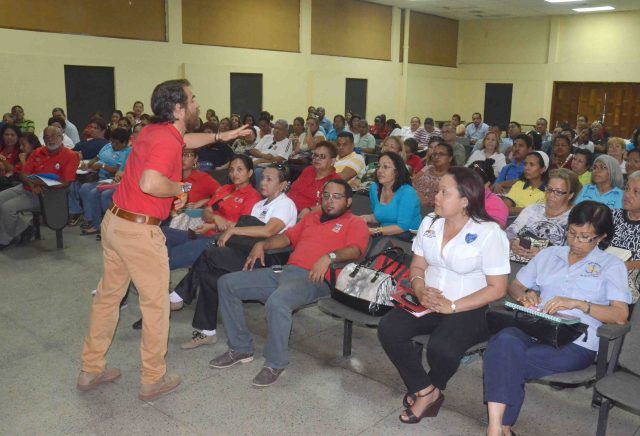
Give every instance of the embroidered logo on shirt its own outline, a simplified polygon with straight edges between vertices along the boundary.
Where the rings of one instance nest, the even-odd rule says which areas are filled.
[[[587,274],[583,274],[583,276],[598,277],[600,276],[601,270],[601,265],[595,262],[590,262],[586,265],[585,272]]]
[[[56,163],[54,167],[56,170],[60,170],[60,163]]]
[[[465,241],[467,244],[471,244],[473,242],[477,239],[477,234],[468,233],[465,237]]]
[[[430,229],[427,229],[424,233],[424,237],[430,238],[434,238],[435,236],[435,231]]]
[[[338,223],[336,223],[332,231],[336,233],[339,233],[343,226],[342,224]]]
[[[234,198],[234,200],[237,204],[238,203],[242,204],[244,201],[244,199],[242,198]]]

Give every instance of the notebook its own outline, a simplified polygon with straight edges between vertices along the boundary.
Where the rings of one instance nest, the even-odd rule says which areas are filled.
[[[547,313],[542,312],[542,307],[526,307],[519,304],[506,301],[505,306],[514,310],[516,310],[557,323],[572,324],[577,324],[581,322],[580,318],[573,316],[557,313],[552,315]]]
[[[399,290],[391,295],[392,300],[400,307],[408,312],[415,317],[421,317],[429,313],[434,312],[430,309],[428,309],[421,305],[414,304],[407,300],[407,298],[404,298],[405,294],[409,294],[409,300],[415,299],[416,298],[414,294],[403,287],[398,286]]]
[[[628,261],[631,257],[633,253],[629,250],[622,248],[611,246],[609,246],[605,251],[605,252],[617,257],[624,262]]]

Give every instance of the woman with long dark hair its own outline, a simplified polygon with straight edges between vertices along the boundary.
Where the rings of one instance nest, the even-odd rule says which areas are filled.
[[[485,319],[485,313],[489,303],[504,297],[510,268],[508,256],[509,248],[505,234],[486,212],[484,206],[485,196],[483,180],[471,168],[453,167],[441,179],[435,199],[435,212],[424,218],[413,244],[414,254],[410,269],[410,285],[417,300],[431,312],[419,318],[401,308],[394,308],[380,321],[378,335],[383,348],[400,373],[408,392],[403,402],[407,410],[399,417],[402,423],[412,424],[419,422],[423,417],[435,417],[445,397],[442,393],[448,381],[455,373],[466,350],[472,346],[488,339],[489,335]],[[413,337],[421,334],[431,334],[427,348],[428,372],[422,367],[421,356],[412,341]]]

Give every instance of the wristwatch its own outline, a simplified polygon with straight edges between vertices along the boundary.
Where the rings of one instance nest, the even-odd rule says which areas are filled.
[[[192,186],[192,184],[188,182],[184,182],[181,187],[181,189],[183,193],[187,193],[191,190]]]
[[[337,260],[337,256],[334,252],[330,252],[329,251],[328,256],[330,259],[331,263],[335,262]]]
[[[450,305],[452,312],[452,313],[456,313],[456,305],[454,301],[452,301],[451,306]]]

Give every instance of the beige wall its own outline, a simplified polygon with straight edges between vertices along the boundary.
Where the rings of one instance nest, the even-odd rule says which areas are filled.
[[[183,44],[180,0],[168,0],[168,43],[0,29],[0,68],[1,76],[0,110],[6,111],[14,104],[22,104],[28,117],[35,120],[38,130],[44,125],[53,106],[65,106],[64,64],[115,67],[116,106],[128,111],[136,99],[148,103],[152,88],[162,80],[179,77],[189,78],[203,110],[210,107],[225,115],[229,110],[229,72],[263,73],[264,107],[280,117],[290,120],[295,116],[304,114],[308,105],[324,105],[330,115],[344,111],[345,78],[368,78],[368,119],[382,112],[404,124],[413,114],[447,120],[454,111],[469,119],[472,112],[483,109],[485,82],[514,83],[512,118],[529,124],[539,116],[549,116],[553,81],[639,81],[640,62],[633,52],[633,42],[640,40],[640,12],[510,20],[487,20],[460,23],[458,68],[441,67],[412,64],[403,65],[399,60],[400,10],[394,8],[392,20],[391,61],[383,61],[315,55],[311,55],[311,0],[301,0],[300,53],[294,53]]]

